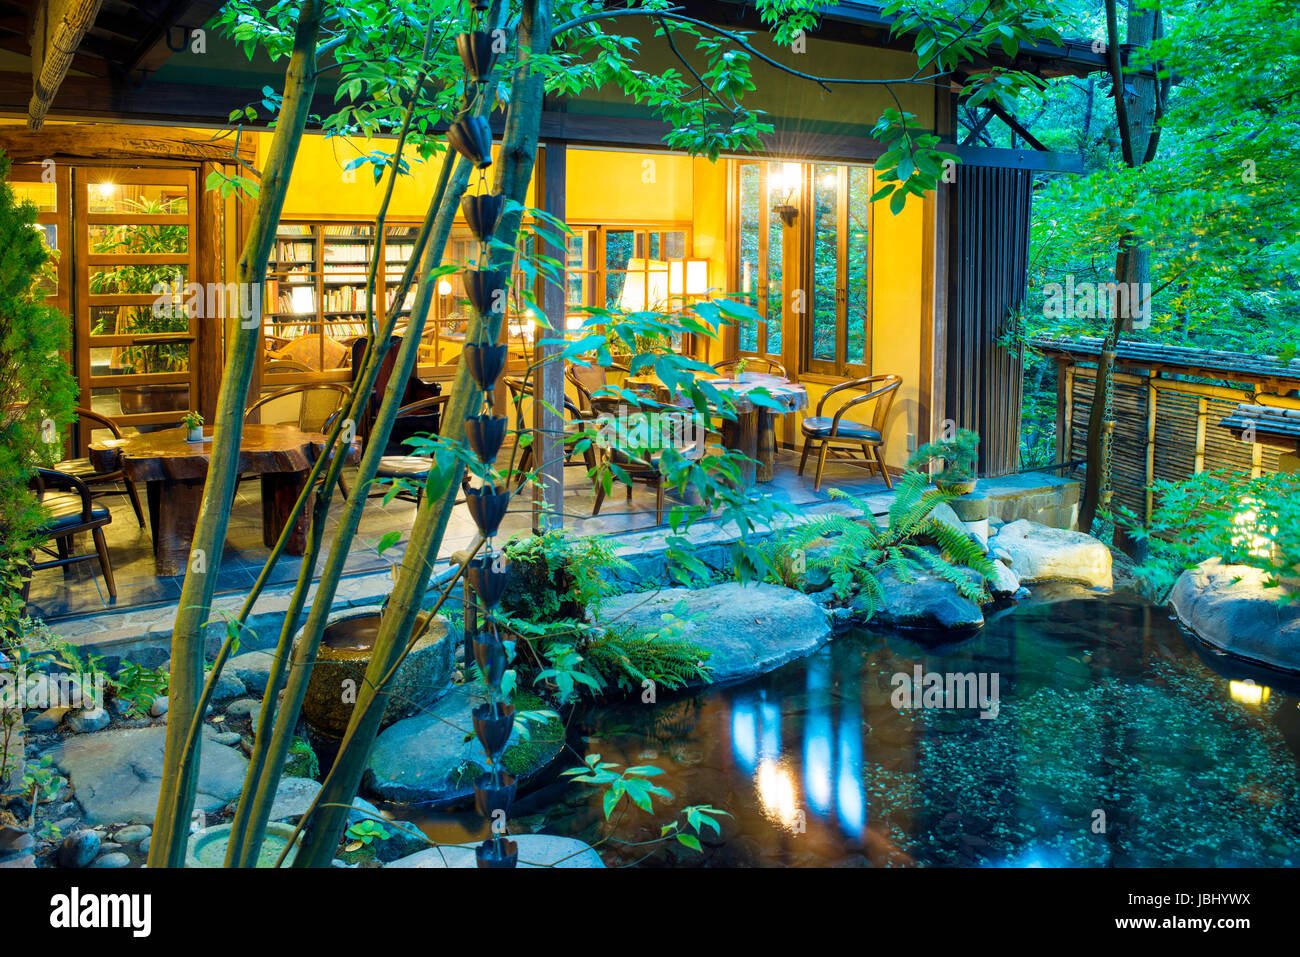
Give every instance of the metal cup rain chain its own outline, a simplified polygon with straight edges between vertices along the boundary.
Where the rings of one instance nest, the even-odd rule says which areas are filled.
[[[478,867],[509,868],[517,864],[517,843],[506,838],[506,823],[515,794],[515,779],[504,770],[502,760],[514,723],[514,709],[503,694],[501,682],[514,651],[500,638],[493,615],[506,581],[504,554],[495,554],[493,542],[510,500],[508,485],[495,483],[491,471],[506,433],[507,418],[492,414],[491,396],[506,363],[508,346],[494,342],[505,312],[507,271],[484,268],[489,260],[489,246],[503,207],[503,195],[486,193],[486,168],[492,163],[490,126],[485,118],[470,114],[477,97],[487,95],[485,81],[495,59],[494,38],[484,31],[473,31],[457,36],[457,47],[468,75],[466,107],[447,133],[452,147],[477,167],[479,177],[478,194],[464,197],[461,204],[468,224],[480,245],[477,266],[462,273],[469,301],[479,318],[477,341],[465,344],[465,362],[483,397],[479,413],[465,417],[465,432],[470,449],[483,465],[481,485],[466,490],[468,508],[486,545],[467,565],[465,573],[477,605],[480,630],[470,638],[466,651],[477,664],[486,687],[487,700],[472,710],[473,729],[487,757],[489,771],[474,785],[477,809],[491,823],[492,835],[475,849]],[[480,13],[488,4],[475,4]]]

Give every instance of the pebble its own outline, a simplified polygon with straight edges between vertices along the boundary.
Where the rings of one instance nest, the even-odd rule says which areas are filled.
[[[150,707],[149,712],[151,716],[157,718],[167,713],[168,707],[168,696],[160,696],[155,698]]]
[[[225,711],[228,716],[235,717],[250,715],[256,713],[260,708],[261,702],[254,698],[239,698],[226,706]]]
[[[127,854],[120,852],[113,852],[105,855],[94,861],[90,866],[93,868],[116,869],[124,868],[129,866],[131,862],[130,858]]]
[[[74,831],[79,823],[79,819],[75,816],[68,816],[68,817],[57,819],[54,824],[61,834],[67,835]]]
[[[52,707],[42,712],[34,718],[26,722],[27,729],[32,732],[39,733],[53,731],[57,729],[71,709],[64,707]]]
[[[59,866],[66,868],[83,868],[90,864],[98,854],[102,838],[95,830],[82,829],[71,834],[65,838],[58,851]]]
[[[100,851],[101,855],[109,853],[121,851],[123,847],[122,844],[110,841],[106,841],[101,844]]]
[[[152,836],[151,834],[145,837],[138,845],[138,850],[142,853],[147,854],[151,844]]]
[[[237,732],[221,732],[215,735],[212,739],[215,743],[227,746],[237,746],[241,739],[241,735]]]
[[[119,829],[114,836],[115,840],[128,845],[137,844],[149,837],[151,833],[150,826],[142,824],[132,824]]]
[[[80,733],[90,733],[102,730],[110,724],[110,716],[106,710],[102,708],[87,710],[81,710],[73,713],[67,719],[67,725],[72,731]]]

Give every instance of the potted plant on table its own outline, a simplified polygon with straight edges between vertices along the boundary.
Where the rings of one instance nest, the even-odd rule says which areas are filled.
[[[184,415],[183,422],[187,431],[187,441],[192,442],[199,442],[204,441],[204,436],[202,427],[204,422],[203,416],[196,411],[189,411]]]
[[[979,435],[971,430],[958,429],[952,437],[924,444],[913,453],[908,463],[909,468],[918,468],[940,459],[944,465],[933,477],[934,484],[942,490],[964,495],[973,492],[977,483],[975,472],[978,460]]]
[[[737,382],[745,382],[749,381],[748,365],[749,361],[747,357],[743,357],[733,366]]]

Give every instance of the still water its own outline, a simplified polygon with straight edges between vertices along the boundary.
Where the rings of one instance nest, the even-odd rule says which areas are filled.
[[[1081,597],[1069,589],[1040,587],[1036,598],[993,617],[977,636],[951,645],[928,643],[892,633],[861,631],[836,638],[817,653],[753,680],[645,705],[638,702],[592,709],[570,720],[573,749],[624,765],[655,765],[665,772],[653,779],[674,795],[651,816],[633,808],[612,826],[602,818],[600,793],[559,777],[516,802],[513,829],[578,837],[595,845],[610,866],[1247,866],[1300,864],[1300,713],[1295,685],[1207,651],[1159,609],[1134,599]],[[923,674],[971,675],[997,694],[996,708],[903,707],[895,707],[901,675],[915,676],[917,665]],[[720,837],[709,835],[701,854],[655,838],[682,807],[704,804],[727,811]],[[408,807],[398,815],[417,822],[432,839],[457,843],[487,835],[474,814],[426,814]]]

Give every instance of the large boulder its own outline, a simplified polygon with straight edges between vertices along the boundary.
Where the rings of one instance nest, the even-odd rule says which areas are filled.
[[[554,867],[561,868],[601,868],[605,866],[597,852],[583,842],[573,838],[545,835],[521,835],[509,837],[518,844],[518,868]],[[397,868],[473,868],[477,866],[474,846],[443,845],[423,850],[385,865]]]
[[[982,626],[985,622],[980,606],[960,594],[952,583],[926,574],[916,574],[911,582],[900,579],[891,571],[886,571],[879,576],[884,595],[883,603],[871,620],[873,624],[906,629],[918,629],[971,630]]]
[[[1300,602],[1281,603],[1282,588],[1265,588],[1266,573],[1256,568],[1238,565],[1224,565],[1215,557],[1181,573],[1170,596],[1170,604],[1180,621],[1205,641],[1226,652],[1292,671],[1300,671]]]
[[[55,765],[67,776],[84,811],[84,823],[89,826],[130,822],[152,824],[159,797],[166,726],[156,726],[69,737],[49,752]],[[218,746],[212,740],[216,732],[210,726],[204,725],[195,807],[205,811],[214,811],[239,796],[248,762],[245,757],[231,748]]]
[[[811,653],[829,639],[832,630],[824,608],[800,592],[777,585],[728,583],[703,589],[669,588],[654,592],[620,595],[606,602],[601,613],[601,624],[631,625],[648,630],[663,628],[665,615],[677,614],[688,621],[680,635],[711,653],[707,663],[714,683],[750,677]]]
[[[1113,586],[1111,554],[1106,545],[1086,533],[1049,527],[1025,520],[1018,520],[1003,526],[987,545],[994,556],[1004,554],[1021,582],[1056,580],[1082,583],[1094,588],[1110,590]]]
[[[460,685],[420,715],[401,720],[379,733],[362,785],[371,794],[387,800],[443,806],[460,802],[473,795],[473,785],[485,770],[486,758],[473,730],[471,710],[485,699]],[[528,741],[521,741],[516,725],[502,759],[506,768],[522,785],[557,757],[563,745],[563,729],[557,721],[542,725],[532,724]],[[517,698],[516,707],[540,707],[537,701],[524,706]]]

